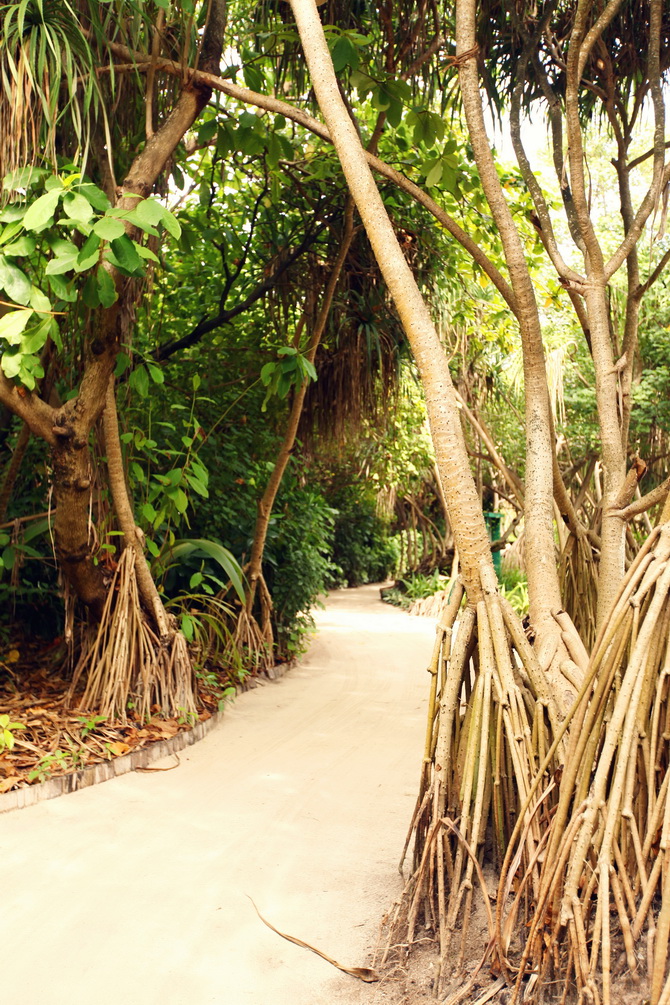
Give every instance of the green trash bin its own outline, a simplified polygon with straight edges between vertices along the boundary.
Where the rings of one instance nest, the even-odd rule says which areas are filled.
[[[488,533],[489,539],[492,542],[498,541],[502,535],[503,514],[499,512],[485,512],[484,517]],[[501,575],[502,552],[499,550],[492,552],[492,557],[494,568],[499,579]]]

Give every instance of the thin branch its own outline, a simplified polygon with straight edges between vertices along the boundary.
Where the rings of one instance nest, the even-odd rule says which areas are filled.
[[[299,257],[316,241],[322,232],[323,227],[316,231],[309,231],[297,248],[280,263],[274,273],[259,283],[245,299],[229,310],[220,311],[217,315],[201,321],[191,332],[184,336],[156,349],[152,357],[157,361],[162,362],[181,350],[197,344],[205,335],[226,324],[247,310],[277,284],[278,280]]]
[[[404,175],[372,154],[366,152],[367,161],[371,168],[395,184],[427,209],[463,247],[480,266],[500,293],[514,314],[518,316],[516,299],[511,287],[485,253],[455,221],[423,190]],[[213,74],[200,71],[186,70],[190,82],[209,87],[245,104],[249,104],[294,121],[327,142],[332,142],[327,127],[304,111],[284,101],[256,92]],[[126,60],[136,59],[138,65],[146,64],[149,58],[145,54],[137,53],[118,43],[109,43],[111,50]],[[184,71],[180,63],[162,58],[157,65],[157,69],[175,76],[182,77]]]

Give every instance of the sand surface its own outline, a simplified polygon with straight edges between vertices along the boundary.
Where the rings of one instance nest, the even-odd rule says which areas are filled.
[[[257,688],[238,698],[216,730],[182,754],[175,770],[131,775],[0,817],[0,1001],[25,1005],[372,1005],[393,1000],[392,987],[362,984],[274,934],[259,921],[248,895],[275,927],[312,943],[348,967],[366,965],[377,938],[379,920],[400,890],[397,863],[417,791],[434,623],[382,605],[376,586],[331,593],[326,610],[317,613],[318,632],[306,657],[282,679]],[[168,768],[174,758],[155,765]]]

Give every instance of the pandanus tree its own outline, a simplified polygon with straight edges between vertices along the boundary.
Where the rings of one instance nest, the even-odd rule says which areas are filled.
[[[653,1003],[667,999],[666,955],[670,925],[670,903],[662,886],[667,763],[661,725],[668,711],[664,668],[668,643],[665,515],[625,575],[624,515],[644,465],[635,464],[626,477],[625,460],[639,301],[667,262],[662,252],[641,282],[636,245],[667,183],[662,83],[665,26],[660,2],[638,7],[616,2],[516,11],[510,20],[517,48],[510,55],[512,133],[520,168],[535,205],[538,230],[586,334],[594,364],[605,477],[598,576],[597,635],[591,658],[561,604],[551,522],[554,495],[576,538],[583,539],[557,466],[538,306],[519,231],[507,204],[487,136],[480,92],[476,9],[472,0],[456,3],[455,57],[465,118],[486,198],[500,232],[523,349],[527,444],[525,497],[531,618],[536,635],[535,654],[495,593],[479,507],[467,466],[452,384],[435,331],[390,228],[357,135],[339,91],[314,0],[293,0],[293,7],[319,105],[386,280],[397,305],[422,376],[438,463],[463,568],[463,586],[469,602],[452,648],[449,641],[462,594],[456,590],[441,620],[433,659],[428,733],[415,827],[415,870],[398,911],[410,943],[421,919],[439,929],[443,959],[465,899],[460,959],[464,952],[474,869],[490,823],[504,859],[489,947],[519,1001],[532,962],[531,997],[546,999],[548,979],[564,1001],[574,987],[579,1000],[610,1001],[614,939],[633,975],[639,968],[634,945],[648,931],[647,969]],[[590,210],[585,171],[585,127],[593,113],[593,95],[600,100],[618,145],[616,162],[624,233],[618,248],[606,262]],[[564,264],[546,199],[526,157],[521,139],[520,108],[530,89],[549,103],[555,159],[569,229],[584,260],[584,274]],[[648,95],[654,113],[653,178],[636,211],[631,198],[629,150],[635,121]],[[625,261],[629,295],[621,341],[612,324],[607,284]],[[520,963],[511,962],[510,944],[522,894],[534,904],[534,917]],[[481,34],[505,33],[505,13],[486,9]],[[509,803],[502,764],[514,775],[519,803]],[[470,992],[470,982],[449,1000],[463,1000]],[[506,917],[508,896],[515,882],[518,889]],[[638,39],[643,33],[648,41],[640,61]],[[660,889],[663,895],[657,915],[652,902]],[[531,730],[524,699],[535,711]],[[567,162],[563,148],[563,116],[568,144]],[[462,672],[472,659],[474,677]],[[562,769],[552,782],[551,767]]]
[[[5,179],[4,243],[16,239],[3,258],[3,283],[6,301],[1,333],[5,341],[0,378],[0,403],[48,446],[52,472],[55,551],[67,588],[88,609],[97,629],[79,668],[92,664],[86,699],[113,714],[125,716],[128,695],[135,694],[144,713],[156,703],[165,713],[194,712],[192,671],[183,638],[168,618],[148,568],[126,488],[115,407],[114,371],[119,351],[132,343],[134,310],[143,259],[155,257],[137,238],[171,219],[150,196],[183,137],[208,102],[211,91],[203,84],[184,81],[173,90],[159,90],[153,68],[147,65],[142,88],[135,90],[123,76],[115,78],[108,47],[129,34],[151,39],[149,50],[157,55],[164,39],[187,61],[197,59],[204,70],[218,70],[226,20],[225,2],[210,3],[202,13],[201,30],[196,34],[193,5],[166,23],[164,7],[156,8],[154,21],[146,20],[142,5],[3,4],[1,116],[4,128],[0,172]],[[89,517],[92,471],[91,447],[96,432],[104,438],[110,491],[125,547],[111,588],[95,555]],[[36,354],[51,343],[61,348],[65,337],[55,319],[81,296],[89,311],[80,331],[82,361],[67,402],[52,404],[37,386],[44,370]],[[91,166],[102,188],[82,182],[76,168],[47,179],[42,195],[30,188],[42,177],[37,162],[45,151],[53,166],[57,156]],[[34,286],[15,262],[34,253],[43,258],[37,263],[53,299]],[[88,291],[63,279],[73,273],[91,275]],[[139,154],[131,151],[138,126],[144,135]],[[66,241],[62,230],[78,239]],[[111,98],[113,115],[105,114]]]

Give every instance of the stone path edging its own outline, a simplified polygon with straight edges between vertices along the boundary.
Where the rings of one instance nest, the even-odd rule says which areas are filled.
[[[22,808],[104,782],[134,770],[147,767],[154,761],[176,753],[198,742],[220,723],[225,713],[225,709],[215,713],[208,719],[198,723],[189,730],[184,730],[165,740],[152,742],[127,754],[31,785],[0,794],[0,814]],[[252,689],[263,681],[279,679],[287,671],[289,664],[280,664],[262,677],[254,678],[242,686],[239,693]]]

